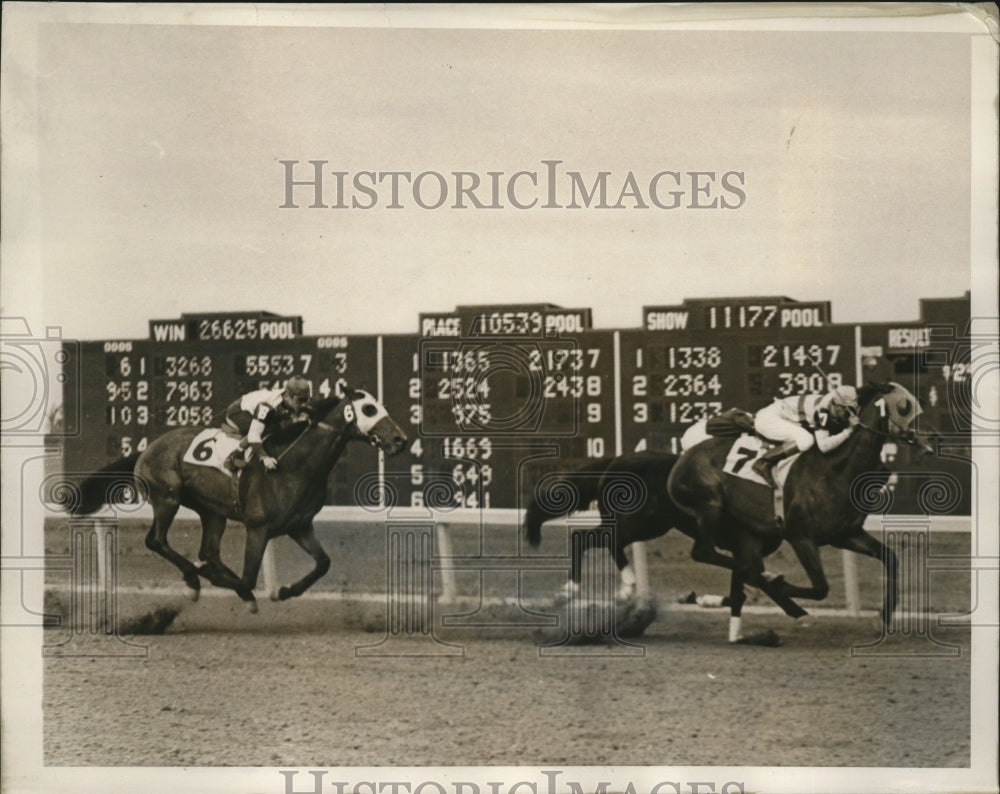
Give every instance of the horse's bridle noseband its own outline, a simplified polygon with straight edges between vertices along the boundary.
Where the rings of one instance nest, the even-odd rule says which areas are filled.
[[[357,412],[350,403],[351,414],[351,418],[345,422],[345,427],[341,430],[326,422],[318,421],[311,423],[322,429],[337,432],[343,432],[352,425],[357,426]],[[385,448],[379,438],[371,433],[365,433],[364,437],[368,439],[370,444],[380,449]]]

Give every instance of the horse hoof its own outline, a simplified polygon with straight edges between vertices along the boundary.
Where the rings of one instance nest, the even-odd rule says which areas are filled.
[[[256,599],[250,599],[252,600],[245,601],[244,605],[248,613],[253,614],[258,614],[258,605]]]
[[[185,596],[193,602],[197,602],[199,598],[200,594],[200,589],[189,586],[185,588]]]
[[[779,635],[772,630],[768,629],[766,631],[740,637],[730,644],[737,644],[770,647],[778,647],[782,644]]]
[[[282,586],[279,589],[277,596],[277,600],[283,601],[295,596],[289,587]]]

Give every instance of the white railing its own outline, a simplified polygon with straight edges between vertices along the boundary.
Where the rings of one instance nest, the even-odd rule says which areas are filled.
[[[366,508],[359,507],[325,506],[316,516],[315,521],[351,524],[416,521],[434,524],[439,560],[453,557],[449,528],[453,525],[478,524],[507,527],[520,525],[522,510],[493,508],[488,510],[461,508],[442,510],[420,507]],[[922,528],[935,533],[971,533],[973,520],[965,516],[930,516],[870,515],[864,524],[866,531],[877,533],[886,530]],[[855,553],[844,550],[843,555],[846,606],[848,614],[859,616],[861,612]],[[638,593],[651,592],[646,561],[645,543],[635,543],[631,548]],[[265,553],[261,571],[264,593],[276,593],[278,578],[274,554],[270,545]],[[91,517],[111,521],[115,519],[152,519],[152,511],[147,504],[124,512],[106,508]],[[440,599],[445,602],[459,598],[454,570],[446,566],[440,566],[442,589]],[[600,520],[597,511],[582,511],[571,515],[574,527],[593,520],[595,524]],[[98,563],[100,579],[104,581],[105,558],[102,552],[106,545],[100,541]],[[197,513],[182,507],[176,518],[198,520]],[[570,518],[565,517],[549,520],[548,525],[567,526]]]

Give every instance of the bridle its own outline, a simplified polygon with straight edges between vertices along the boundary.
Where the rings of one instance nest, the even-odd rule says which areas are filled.
[[[304,429],[280,454],[277,459],[283,456],[303,438],[310,428],[315,427],[327,431],[343,435],[353,426],[357,429],[360,436],[367,439],[371,445],[379,449],[386,449],[377,435],[371,432],[362,433],[358,424],[358,417],[357,410],[352,401],[345,397],[346,403],[341,414],[345,423],[341,429],[326,421],[309,419]]]
[[[888,439],[916,446],[917,442],[916,432],[911,428],[900,428],[891,416],[885,415],[882,417],[886,422],[887,426],[894,426],[898,428],[898,432],[894,432],[890,430],[882,430],[860,421],[860,415],[856,414],[859,420],[855,427],[863,429],[879,438]],[[912,421],[916,419],[917,414],[914,414]],[[885,397],[880,396],[875,402]]]
[[[301,440],[312,427],[316,427],[322,430],[335,432],[340,434],[344,433],[351,424],[356,424],[356,416],[352,404],[348,403],[345,407],[344,414],[345,417],[350,416],[341,430],[326,421],[318,420],[308,419],[301,433],[289,443],[287,447],[275,458],[279,460],[285,455]]]
[[[314,424],[322,429],[335,432],[342,433],[346,432],[352,425],[357,428],[359,435],[368,439],[369,443],[376,448],[383,449],[383,447],[378,436],[371,432],[363,433],[358,425],[358,415],[353,403],[349,399],[344,407],[342,415],[345,421],[344,427],[341,430],[326,422],[320,421],[310,424]]]

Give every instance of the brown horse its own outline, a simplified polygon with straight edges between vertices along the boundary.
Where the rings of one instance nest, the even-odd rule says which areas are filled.
[[[622,579],[619,598],[629,598],[635,585],[635,577],[624,549],[632,543],[653,540],[675,527],[690,537],[698,539],[697,521],[673,504],[664,486],[678,456],[667,453],[643,452],[612,458],[600,458],[574,470],[544,475],[535,486],[534,493],[525,510],[523,530],[526,539],[533,548],[540,544],[542,526],[545,522],[587,509],[595,502],[603,524],[615,528],[613,533],[598,533],[576,530],[571,545],[571,566],[567,590],[578,590],[581,580],[583,554],[594,547],[606,547],[613,557]]]
[[[735,564],[735,575],[764,591],[793,617],[806,614],[791,598],[824,599],[829,589],[817,547],[827,545],[847,549],[882,561],[887,575],[881,618],[888,627],[897,599],[897,561],[895,553],[863,529],[866,514],[858,486],[884,474],[880,452],[886,439],[917,446],[927,453],[934,452],[927,438],[916,429],[915,421],[921,410],[915,397],[898,383],[868,384],[858,390],[860,423],[846,442],[825,455],[813,446],[792,463],[784,488],[785,522],[776,521],[771,488],[722,472],[733,441],[729,439],[708,439],[686,451],[669,476],[667,489],[674,502],[697,519],[703,542],[732,552],[734,561],[714,561],[728,568]],[[792,585],[782,578],[770,579],[764,576],[763,556],[782,541],[788,541],[810,579],[810,587]]]
[[[268,452],[280,461],[277,470],[268,473],[258,457],[248,462],[235,488],[232,478],[219,470],[182,461],[186,451],[203,428],[189,427],[175,429],[152,441],[144,451],[110,464],[80,483],[77,502],[70,510],[75,515],[87,515],[105,504],[121,501],[130,490],[148,499],[155,515],[145,541],[147,547],[180,568],[191,600],[197,600],[200,588],[199,574],[217,586],[233,589],[252,612],[258,611],[253,592],[268,540],[286,534],[314,558],[315,568],[292,585],[279,588],[278,600],[300,595],[329,570],[330,559],[314,535],[313,519],[325,502],[328,477],[349,441],[366,441],[392,455],[404,449],[407,437],[381,404],[365,391],[343,386],[341,394],[315,400],[309,408],[311,419],[292,440],[272,445]],[[174,550],[168,543],[167,533],[181,505],[196,511],[201,520],[200,568]],[[220,544],[228,519],[243,521],[247,529],[242,578],[223,564],[220,557]]]
[[[595,503],[603,527],[613,527],[613,532],[596,532],[577,529],[572,532],[570,574],[565,590],[567,596],[580,590],[583,554],[592,548],[606,548],[612,555],[621,577],[618,600],[633,599],[636,579],[624,549],[632,543],[654,540],[675,529],[694,540],[691,555],[695,561],[716,564],[731,570],[730,590],[727,602],[731,618],[730,642],[773,644],[777,639],[769,634],[744,637],[740,634],[740,619],[746,596],[742,580],[735,571],[732,557],[718,553],[710,543],[703,542],[697,520],[673,502],[665,485],[680,457],[671,453],[651,451],[595,460],[575,470],[548,474],[539,479],[525,510],[523,529],[526,540],[534,548],[541,543],[541,528],[545,522],[585,510]],[[780,538],[763,545],[764,556],[776,550],[781,542]]]

